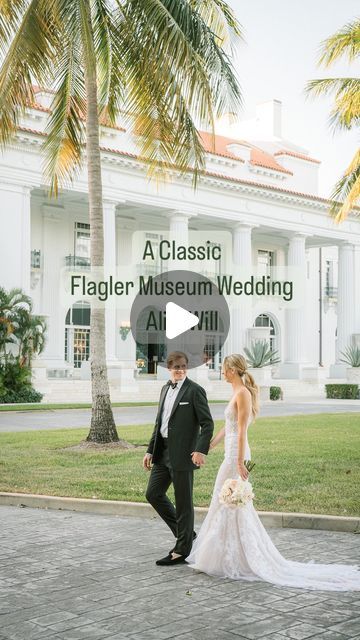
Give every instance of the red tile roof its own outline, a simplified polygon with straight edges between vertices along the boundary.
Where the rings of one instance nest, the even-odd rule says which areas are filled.
[[[271,185],[243,179],[220,173],[204,170],[203,175],[217,178],[232,182],[249,186],[262,188],[268,190],[306,198],[307,199],[325,203],[329,205],[331,201],[325,198],[315,195],[291,190],[279,187],[275,185]],[[106,147],[100,147],[101,151],[131,158],[140,161],[147,161],[136,154],[129,152]],[[35,134],[41,136],[46,137],[46,133],[26,127],[18,127],[18,130]]]
[[[32,102],[34,103],[29,103],[29,108],[40,111],[46,113],[51,113],[51,110],[41,105],[37,102]]]
[[[243,162],[245,160],[231,152],[228,148],[231,144],[243,144],[251,148],[250,160],[250,164],[290,175],[294,174],[277,162],[276,156],[287,155],[306,160],[311,162],[320,164],[320,161],[316,160],[305,155],[284,149],[277,152],[272,155],[253,145],[247,142],[220,135],[216,135],[215,139],[210,133],[201,131],[200,136],[202,140],[204,148],[207,153]],[[33,84],[34,93],[56,93],[50,89],[45,89]],[[50,113],[50,109],[43,107],[36,101],[31,107],[40,111]],[[104,120],[101,125],[121,131],[127,131],[123,127],[119,126],[114,127],[107,124]]]
[[[209,132],[199,131],[200,135],[204,148],[206,152],[212,154],[237,160],[237,161],[244,162],[244,160],[233,153],[226,148],[231,144],[235,144],[235,140],[219,135],[213,136]]]
[[[279,156],[286,155],[305,160],[314,163],[321,164],[321,161],[318,160],[310,157],[304,154],[284,149],[285,150],[280,150],[274,153],[274,156]]]
[[[244,162],[244,160],[233,153],[227,148],[233,144],[243,144],[251,148],[250,164],[257,166],[259,166],[291,175],[293,175],[291,171],[281,166],[272,155],[247,142],[219,135],[215,135],[215,143],[213,136],[207,132],[200,132],[201,137],[205,151],[208,153],[237,160],[237,161]]]
[[[290,170],[286,169],[279,164],[272,155],[261,150],[257,148],[253,147],[251,154],[250,164],[270,169],[292,175],[294,174]]]
[[[200,135],[204,148],[207,153],[235,160],[242,163],[245,160],[231,152],[228,148],[231,144],[243,144],[251,148],[250,160],[250,164],[290,175],[293,175],[293,173],[279,164],[274,156],[283,154],[296,155],[285,150],[272,155],[249,143],[220,135],[216,135],[215,138],[208,132],[201,131]],[[51,90],[45,90],[38,86],[33,86],[34,93],[55,93]],[[50,109],[43,107],[37,102],[30,106],[38,110],[49,113]],[[122,127],[113,127],[103,122],[101,124],[120,131],[127,131]],[[319,161],[312,160],[306,156],[301,156],[297,155],[297,156],[315,162]]]
[[[51,109],[47,107],[43,107],[42,105],[37,102],[33,102],[32,104],[29,104],[30,109],[34,109],[37,111],[42,111],[45,113],[51,113]],[[101,126],[110,129],[114,129],[117,131],[127,131],[124,128],[117,125],[109,125],[103,117],[100,122]],[[35,93],[55,93],[55,91],[50,91],[46,90],[46,92],[40,87],[33,87]],[[85,121],[85,115],[83,113],[80,118]]]

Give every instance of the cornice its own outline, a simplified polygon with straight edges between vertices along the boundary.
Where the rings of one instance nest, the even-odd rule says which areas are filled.
[[[331,201],[319,196],[290,191],[275,185],[268,185],[205,170],[199,179],[201,185],[205,185],[226,191],[234,192],[268,201],[279,202],[289,205],[305,207],[310,211],[327,211]],[[134,153],[101,147],[102,164],[107,167],[124,167],[144,174],[148,171],[146,164],[137,157]],[[29,151],[40,148],[42,144],[41,138],[46,137],[46,133],[22,127],[17,132],[15,141],[10,146],[14,149],[24,151],[22,144],[26,144]],[[184,174],[180,173],[175,167],[165,170],[170,178],[181,180],[182,183],[191,183],[193,177],[191,172]],[[355,217],[351,216],[350,221],[356,221]],[[213,163],[214,156],[210,159]],[[270,176],[274,177],[272,171]]]
[[[288,173],[282,172],[277,171],[266,168],[259,164],[253,164],[249,163],[248,166],[249,172],[259,175],[266,176],[275,179],[279,181],[284,181],[287,177]]]

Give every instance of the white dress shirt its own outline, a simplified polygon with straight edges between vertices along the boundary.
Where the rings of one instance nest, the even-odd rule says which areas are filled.
[[[175,402],[180,389],[182,385],[186,379],[186,376],[183,380],[177,381],[177,385],[174,389],[169,385],[168,389],[166,393],[162,414],[160,432],[163,438],[168,438],[168,425],[170,416]]]

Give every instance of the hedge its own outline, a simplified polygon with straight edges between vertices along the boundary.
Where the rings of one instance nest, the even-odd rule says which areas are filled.
[[[326,397],[332,399],[358,399],[359,395],[359,388],[358,384],[325,384],[326,393]]]

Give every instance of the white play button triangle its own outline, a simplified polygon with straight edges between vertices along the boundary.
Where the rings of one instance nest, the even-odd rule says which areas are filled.
[[[199,323],[199,317],[189,312],[175,303],[170,302],[166,304],[166,336],[168,339],[172,339],[187,331]]]

